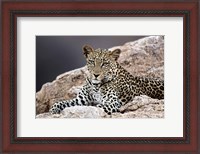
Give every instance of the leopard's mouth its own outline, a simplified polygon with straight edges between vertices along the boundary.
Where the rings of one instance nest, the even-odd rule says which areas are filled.
[[[93,79],[92,82],[92,84],[100,84],[101,82],[102,81],[96,80]]]

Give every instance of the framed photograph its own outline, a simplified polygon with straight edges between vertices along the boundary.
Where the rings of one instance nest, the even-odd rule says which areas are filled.
[[[160,35],[154,36],[142,36],[120,35],[104,36],[100,35],[92,36],[36,36],[36,118],[123,118],[164,118],[164,36]],[[90,53],[86,54],[85,47],[92,49]],[[113,61],[112,52],[119,52],[116,56]],[[47,82],[55,78],[53,82]],[[115,45],[122,45],[120,46],[110,47]],[[85,65],[86,67],[77,68]],[[93,22],[93,19],[87,23]],[[98,21],[94,21],[99,25]],[[75,47],[73,44],[77,42]],[[98,107],[101,103],[102,107]],[[117,103],[120,103],[118,108]],[[61,74],[59,72],[66,72]],[[115,99],[115,92],[117,94]],[[56,113],[51,114],[52,111]],[[127,74],[125,78],[124,74]],[[115,70],[118,74],[116,75]],[[92,44],[92,46],[87,44]],[[59,73],[60,75],[56,77]]]
[[[184,151],[191,152],[198,152],[198,71],[198,2],[85,2],[2,2],[2,45],[3,49],[2,56],[2,100],[3,110],[3,152],[117,152],[132,152],[136,151],[147,152],[180,152]]]

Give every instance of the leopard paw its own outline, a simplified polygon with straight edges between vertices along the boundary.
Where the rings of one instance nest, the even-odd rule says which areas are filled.
[[[102,108],[104,111],[105,112],[109,115],[113,114],[111,113],[113,112],[109,110],[107,105],[99,104],[97,106],[98,108]]]
[[[50,114],[60,114],[61,110],[60,108],[59,110],[59,108],[55,106],[51,106],[53,107],[49,110]]]
[[[107,105],[109,104],[102,105],[104,104],[98,104],[97,107],[101,108],[109,115],[113,114],[111,113],[119,112],[119,109],[115,106],[114,108],[113,105]]]

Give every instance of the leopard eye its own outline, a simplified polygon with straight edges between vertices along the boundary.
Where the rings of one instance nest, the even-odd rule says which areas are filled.
[[[105,62],[101,64],[101,67],[108,66],[109,64],[109,62]]]
[[[88,64],[90,64],[94,65],[94,61],[92,60],[88,60]]]

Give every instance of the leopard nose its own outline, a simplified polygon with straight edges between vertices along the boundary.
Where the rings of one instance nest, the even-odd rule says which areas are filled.
[[[96,79],[99,75],[100,74],[94,74],[94,75]]]

